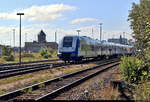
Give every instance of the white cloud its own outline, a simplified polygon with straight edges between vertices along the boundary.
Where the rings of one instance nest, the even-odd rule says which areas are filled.
[[[17,12],[16,13],[14,12],[12,13],[0,13],[0,19],[18,19],[18,18],[16,14]]]
[[[84,23],[85,22],[98,21],[98,19],[94,18],[80,18],[78,19],[73,20],[72,19],[71,24]]]
[[[76,10],[76,7],[68,5],[60,4],[54,4],[52,5],[37,6],[33,6],[29,8],[19,11],[15,11],[11,13],[0,13],[0,19],[18,19],[18,16],[15,14],[18,12],[23,12],[25,15],[22,17],[28,19],[30,21],[51,21],[55,20],[60,17],[62,16],[62,12]]]

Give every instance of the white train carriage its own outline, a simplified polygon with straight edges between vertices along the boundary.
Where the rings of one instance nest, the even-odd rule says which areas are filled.
[[[58,54],[59,58],[65,61],[69,61],[71,60],[75,61],[84,59],[85,58],[89,58],[100,57],[102,58],[108,56],[106,57],[112,56],[116,56],[126,54],[130,54],[132,53],[131,50],[132,47],[131,46],[118,44],[106,42],[103,43],[97,40],[89,38],[90,37],[80,36],[82,37],[78,36],[65,36],[60,42],[58,48]]]
[[[80,56],[82,58],[87,58],[98,57],[96,56],[101,55],[101,51],[100,48],[101,44],[98,40],[94,40],[90,38],[86,37],[82,36],[84,37],[79,37],[79,39],[78,46],[79,44],[78,49],[78,56]]]

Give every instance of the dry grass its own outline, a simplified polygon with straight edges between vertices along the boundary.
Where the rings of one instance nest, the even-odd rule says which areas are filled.
[[[118,86],[117,88],[114,88],[110,86],[110,87],[105,88],[103,92],[103,96],[104,100],[118,100],[118,97],[120,93],[118,90]]]
[[[39,53],[33,53],[31,54],[35,57],[22,57],[22,62],[31,61],[44,60],[48,60],[46,59],[42,57],[41,57]],[[12,63],[19,62],[19,53],[15,53],[15,55],[13,52],[13,57],[14,55],[15,59],[14,61],[6,61],[0,57],[0,63]],[[54,56],[51,58],[49,59],[57,58],[59,57]]]

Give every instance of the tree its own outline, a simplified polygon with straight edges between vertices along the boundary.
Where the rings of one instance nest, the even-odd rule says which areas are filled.
[[[133,29],[133,37],[135,38],[136,42],[138,48],[143,51],[144,50],[150,50],[150,0],[141,0],[140,3],[141,4],[137,4],[133,3],[132,8],[132,10],[130,12],[128,18],[129,16],[128,21],[132,22],[131,23],[130,25],[131,27],[132,31]]]
[[[129,19],[127,20],[131,22],[130,26],[133,31],[133,37],[135,38],[136,42],[136,46],[141,52],[140,51],[139,57],[143,59],[144,60],[148,59],[145,57],[150,57],[150,51],[149,53],[150,49],[150,0],[140,0],[140,4],[137,4],[133,3],[132,8],[132,10],[130,10],[128,18]]]
[[[2,46],[2,55],[4,60],[9,61],[14,61],[14,56],[12,54],[12,49],[5,46]]]
[[[10,56],[12,52],[12,49],[5,46],[2,46],[2,56]]]

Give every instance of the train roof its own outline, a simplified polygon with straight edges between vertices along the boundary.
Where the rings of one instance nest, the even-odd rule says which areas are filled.
[[[107,42],[108,41],[104,42],[103,42],[99,40],[91,38],[86,36],[82,36],[72,35],[67,35],[63,37],[68,37],[66,36],[71,37],[78,38],[82,38],[86,40],[94,41],[98,43],[101,43],[102,45],[111,46],[116,46],[121,47],[132,48],[134,46],[120,44],[119,43]]]
[[[110,46],[116,46],[121,47],[132,48],[134,46],[120,44],[119,43],[107,42],[102,43],[107,46],[107,45]]]

